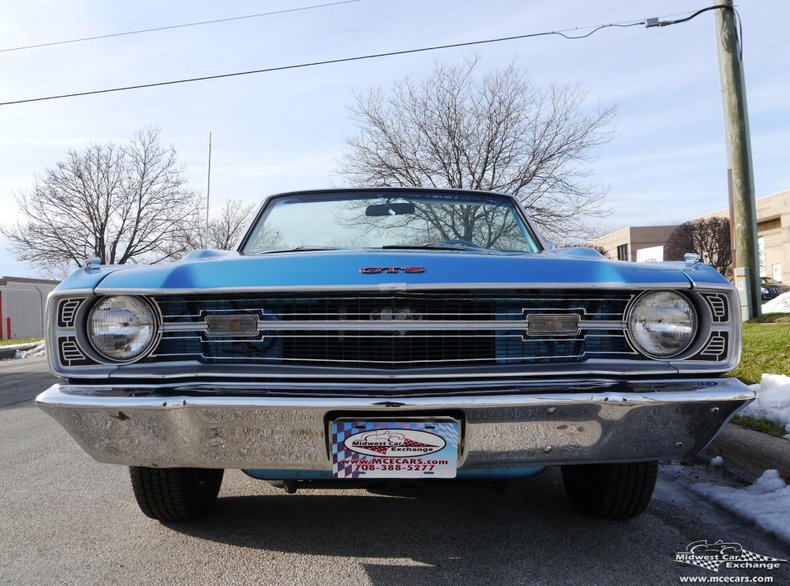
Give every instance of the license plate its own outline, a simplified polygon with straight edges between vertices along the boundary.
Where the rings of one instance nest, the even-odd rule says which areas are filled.
[[[449,418],[390,420],[347,419],[336,419],[330,423],[333,472],[333,478],[367,479],[382,478],[452,478],[456,476],[460,427],[459,421]]]

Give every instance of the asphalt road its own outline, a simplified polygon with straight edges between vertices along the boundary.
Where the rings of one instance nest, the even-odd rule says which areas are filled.
[[[10,406],[31,400],[39,393],[52,384],[58,379],[49,373],[45,356],[21,360],[6,360],[0,361],[0,408]]]
[[[690,473],[677,477],[663,471],[652,504],[645,515],[628,523],[598,522],[581,517],[569,507],[556,470],[498,491],[488,487],[370,492],[363,490],[309,490],[290,495],[236,471],[227,471],[217,508],[207,518],[190,524],[166,526],[142,516],[133,498],[126,468],[95,463],[79,449],[63,429],[29,402],[0,409],[0,584],[104,584],[109,583],[198,584],[679,584],[679,576],[714,576],[710,571],[674,562],[674,552],[699,539],[737,541],[749,550],[788,559],[790,554],[780,543],[724,513],[685,488]],[[50,383],[43,361],[35,359],[0,365],[0,399],[5,405],[34,395]],[[722,571],[719,575],[738,576],[772,575],[776,584],[790,583],[790,563],[780,571]]]

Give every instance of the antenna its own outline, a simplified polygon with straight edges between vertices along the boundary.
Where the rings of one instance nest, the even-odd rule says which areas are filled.
[[[209,132],[208,149],[208,161],[207,180],[206,203],[206,230],[204,242],[204,247],[208,249],[208,244],[210,224],[209,215],[210,199],[211,177],[211,166],[212,144],[212,132]]]

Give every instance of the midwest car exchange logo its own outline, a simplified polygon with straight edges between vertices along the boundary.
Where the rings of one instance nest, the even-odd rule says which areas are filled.
[[[704,568],[717,573],[723,565],[725,569],[753,569],[772,570],[777,568],[788,561],[756,553],[743,548],[741,544],[719,540],[713,543],[706,540],[691,542],[684,551],[675,553],[675,561]]]

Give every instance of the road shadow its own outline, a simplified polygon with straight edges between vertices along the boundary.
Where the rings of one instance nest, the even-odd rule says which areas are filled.
[[[600,568],[614,562],[611,553],[621,541],[624,558],[635,540],[646,539],[649,532],[644,518],[624,523],[593,521],[577,514],[567,501],[559,474],[552,470],[530,481],[512,483],[503,491],[485,487],[406,488],[396,491],[345,494],[338,490],[329,495],[304,493],[220,498],[215,511],[197,522],[170,526],[173,530],[199,538],[246,548],[298,554],[361,559],[373,584],[407,583],[471,583],[512,581],[513,571],[530,583],[557,580],[557,568],[570,562]],[[414,561],[417,565],[403,565],[403,559]]]

